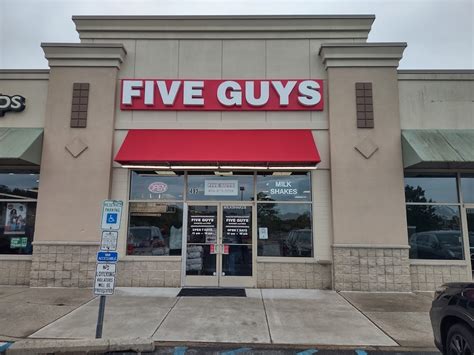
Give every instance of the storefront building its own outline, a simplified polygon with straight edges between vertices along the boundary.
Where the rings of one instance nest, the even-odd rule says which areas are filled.
[[[0,70],[0,285],[92,287],[100,235],[101,206],[104,199],[123,200],[125,209],[119,239],[118,286],[169,287],[189,286],[333,289],[337,290],[392,291],[432,290],[444,282],[472,280],[471,250],[474,246],[474,71],[397,70],[406,43],[366,43],[374,16],[305,16],[73,17],[81,43],[42,43],[50,70]]]

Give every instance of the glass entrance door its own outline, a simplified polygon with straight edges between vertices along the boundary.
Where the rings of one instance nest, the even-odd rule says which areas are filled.
[[[205,203],[201,204],[189,204],[187,210],[186,257],[184,268],[185,272],[184,286],[220,287],[254,287],[253,270],[254,266],[253,259],[253,237],[254,233],[253,222],[253,208],[251,204]]]

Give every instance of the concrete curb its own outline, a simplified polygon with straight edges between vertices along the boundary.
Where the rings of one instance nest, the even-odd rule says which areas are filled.
[[[6,350],[6,354],[9,355],[19,354],[23,355],[36,354],[43,354],[78,353],[103,353],[113,351],[124,351],[147,352],[155,351],[154,341],[150,338],[118,338],[116,339],[84,339],[64,340],[60,339],[56,340],[52,339],[27,339],[16,342]]]

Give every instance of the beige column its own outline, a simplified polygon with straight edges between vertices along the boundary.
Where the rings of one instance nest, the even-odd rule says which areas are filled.
[[[331,162],[334,274],[334,288],[339,290],[394,291],[407,291],[411,289],[405,208],[398,91],[397,66],[406,45],[402,43],[363,43],[359,44],[323,44],[320,54],[328,72],[329,114],[329,129]],[[372,83],[373,97],[374,128],[357,128],[355,84],[360,82]]]
[[[101,202],[109,197],[114,123],[116,81],[119,67],[126,55],[122,44],[42,44],[50,69],[39,191],[31,279],[31,286],[80,286],[91,287],[95,256],[100,237]],[[83,128],[71,128],[71,119],[73,88],[74,83],[89,83],[89,95],[87,113],[87,126]]]

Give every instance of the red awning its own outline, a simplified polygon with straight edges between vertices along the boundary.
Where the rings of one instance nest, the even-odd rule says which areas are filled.
[[[170,130],[130,130],[127,135],[115,158],[117,162],[123,165],[165,165],[169,166],[184,165],[234,165],[243,166],[247,165],[270,166],[314,166],[320,162],[320,157],[310,130]]]

